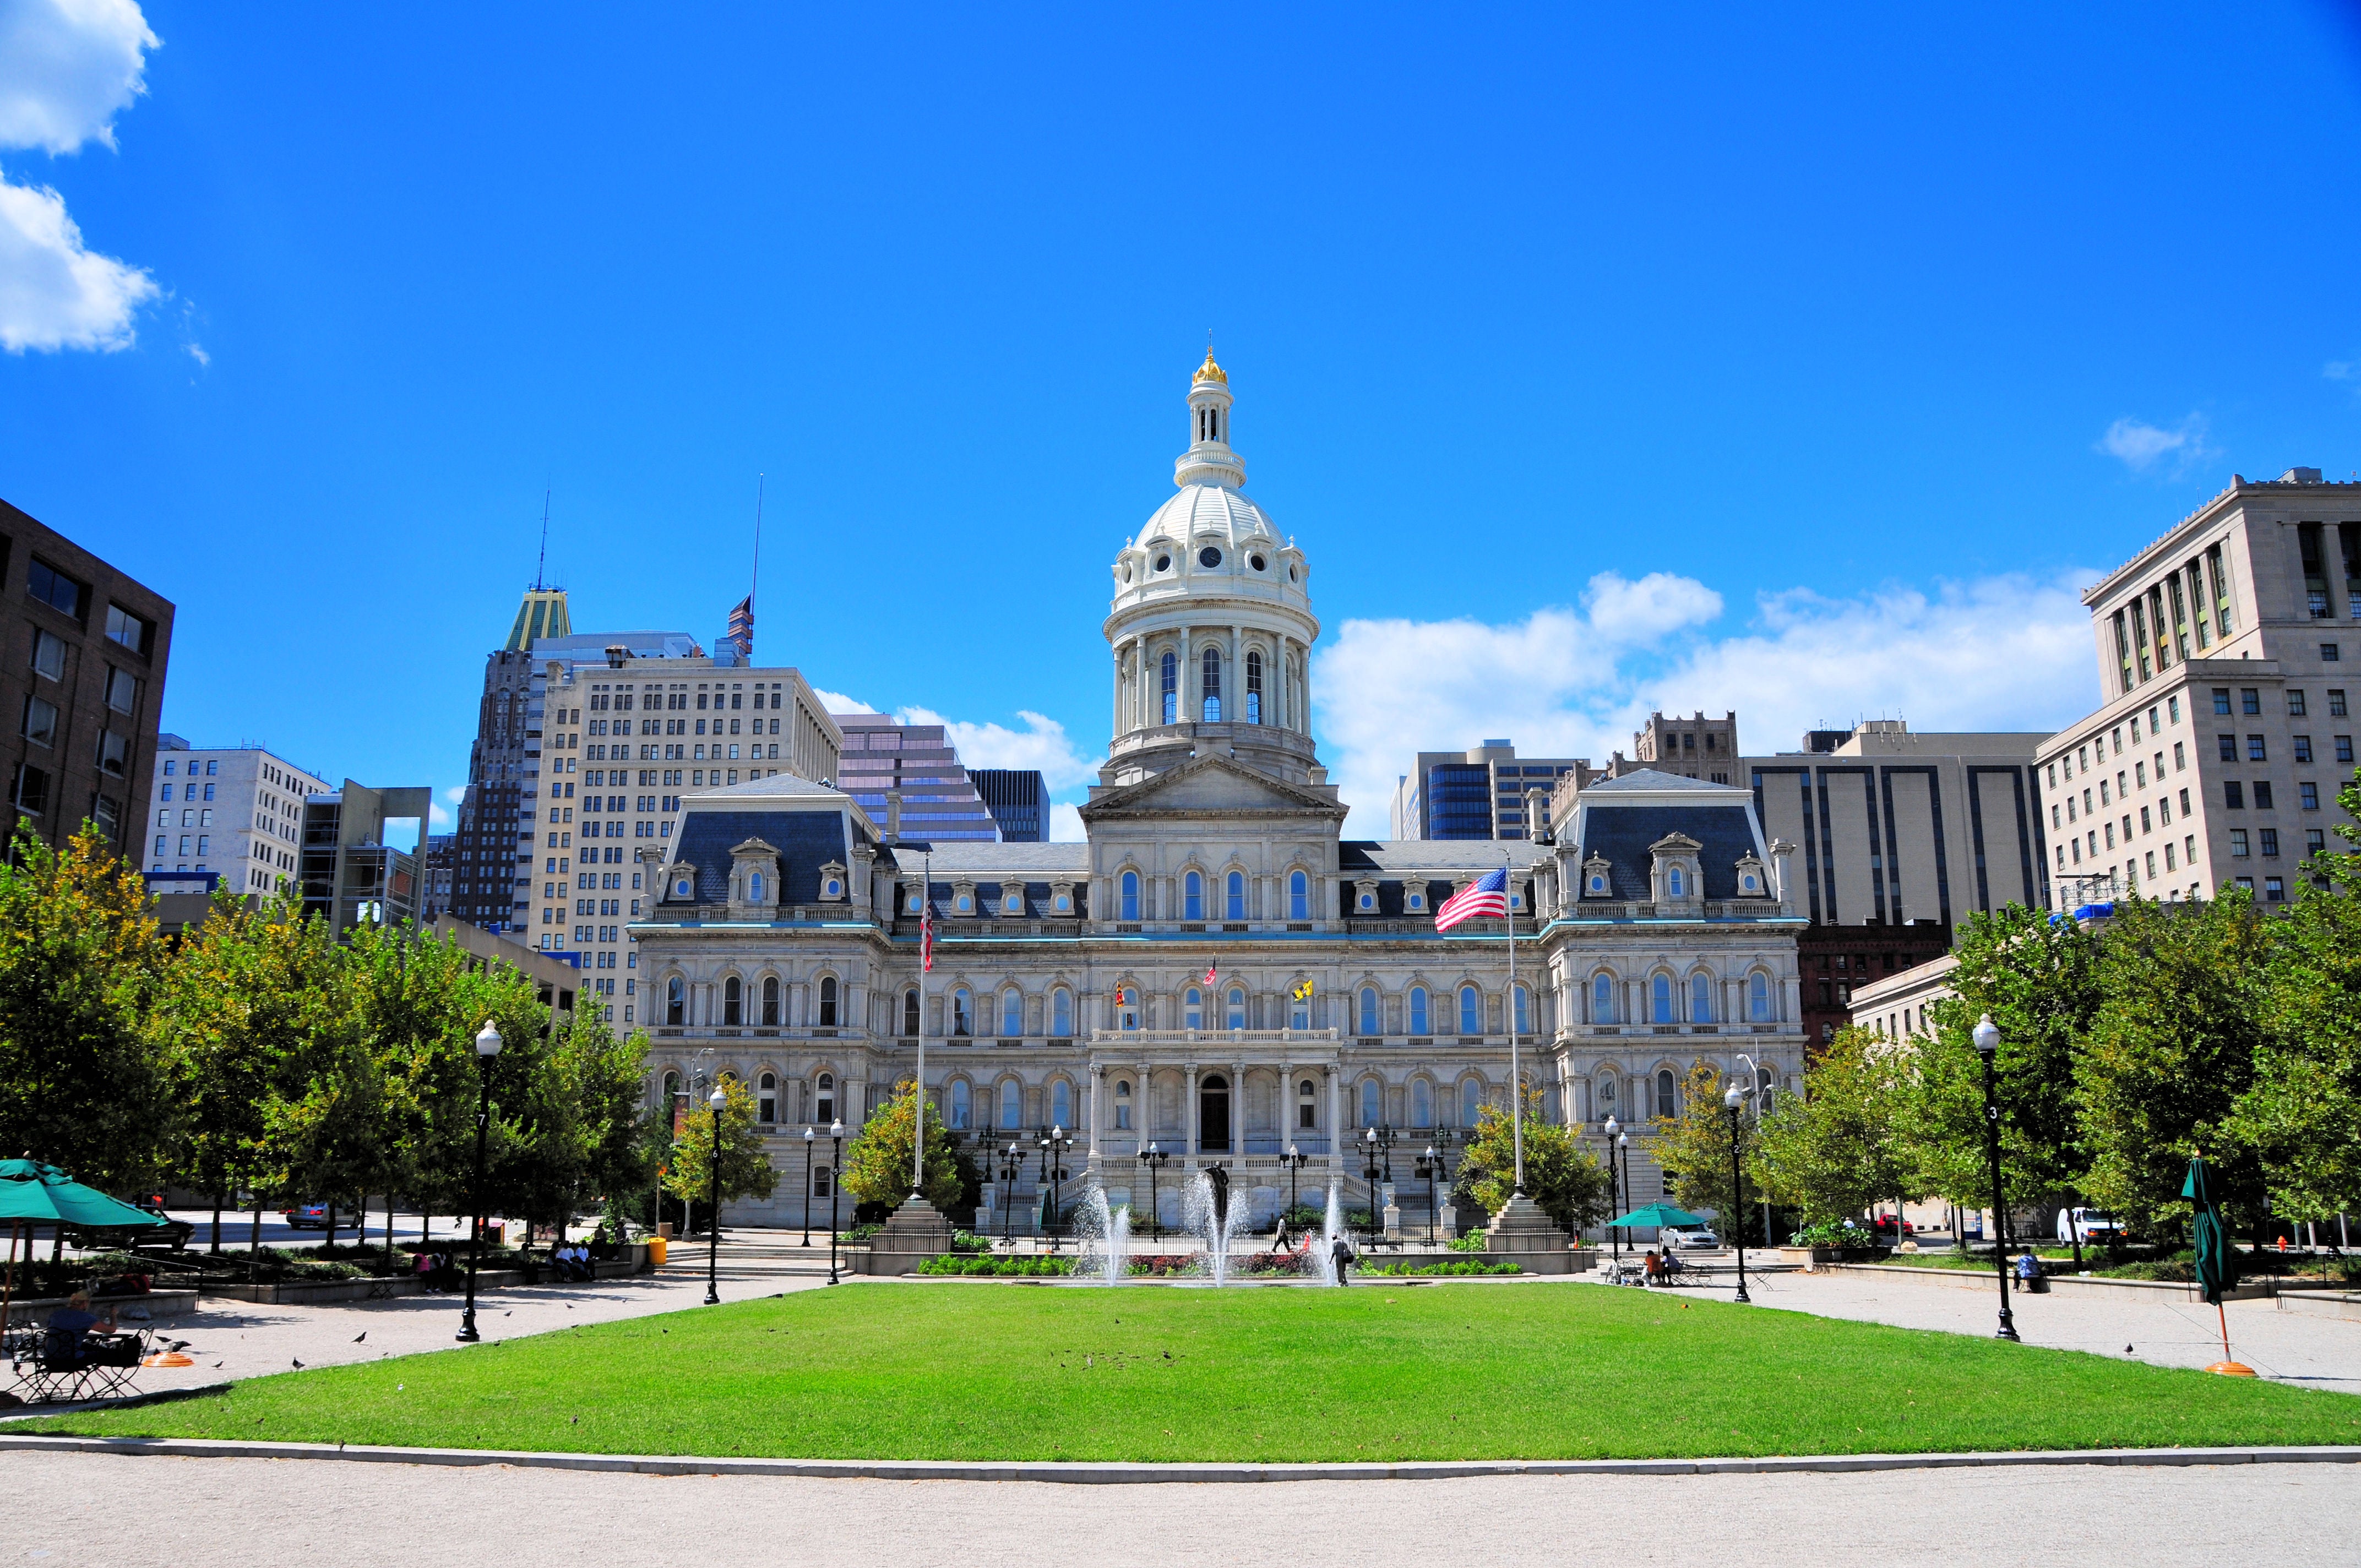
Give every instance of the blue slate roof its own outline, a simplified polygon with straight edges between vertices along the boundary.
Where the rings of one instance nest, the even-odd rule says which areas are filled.
[[[819,902],[818,867],[830,861],[850,865],[843,818],[839,810],[691,810],[684,814],[681,834],[663,890],[665,903],[720,903],[728,900],[733,847],[754,838],[768,843],[779,851],[777,870],[782,905],[812,904]],[[683,871],[695,870],[697,885],[689,900],[675,897],[674,887]]]
[[[1671,834],[1681,833],[1704,846],[1698,854],[1707,898],[1719,900],[1739,897],[1735,864],[1748,855],[1761,856],[1752,816],[1743,795],[1733,791],[1738,797],[1728,804],[1669,805],[1612,805],[1587,800],[1579,817],[1580,847],[1577,865],[1598,855],[1609,861],[1613,898],[1642,902],[1649,899],[1653,858],[1649,847]]]

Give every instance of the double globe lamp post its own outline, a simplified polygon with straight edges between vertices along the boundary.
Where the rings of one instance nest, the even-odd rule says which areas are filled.
[[[1618,1119],[1610,1114],[1605,1121],[1604,1129],[1608,1173],[1609,1179],[1610,1197],[1609,1201],[1610,1220],[1620,1218],[1621,1198],[1616,1148],[1620,1128]],[[1609,1223],[1610,1244],[1613,1258],[1620,1269],[1621,1228]]]
[[[476,1288],[484,1218],[483,1196],[489,1118],[489,1077],[492,1061],[501,1051],[504,1040],[489,1018],[474,1040],[479,1066],[479,1106],[478,1119],[469,1265],[462,1326],[455,1337],[458,1342],[474,1343],[481,1338],[476,1324]]]
[[[1996,1337],[2014,1342],[2019,1341],[2009,1302],[2009,1266],[1999,1131],[2000,1116],[1995,1086],[1995,1059],[2002,1035],[1988,1013],[1982,1015],[1972,1033],[1972,1041],[1982,1063],[1988,1158],[1993,1192],[1993,1238],[2000,1294],[1999,1322]]]

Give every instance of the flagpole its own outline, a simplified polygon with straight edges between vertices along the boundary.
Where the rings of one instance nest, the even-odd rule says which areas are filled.
[[[928,1029],[928,1010],[927,976],[931,963],[931,882],[930,848],[922,857],[921,935],[922,963],[919,991],[920,1003],[917,1075],[914,1090],[915,1130],[913,1197],[923,1195],[923,1165],[925,1092],[924,1089],[925,1045]]]
[[[1506,1002],[1511,1043],[1510,1092],[1512,1110],[1512,1143],[1514,1157],[1514,1195],[1522,1196],[1521,1089],[1519,1061],[1520,1034],[1516,1011],[1516,974],[1512,872],[1504,849],[1504,919],[1506,924],[1509,960],[1509,991]]]

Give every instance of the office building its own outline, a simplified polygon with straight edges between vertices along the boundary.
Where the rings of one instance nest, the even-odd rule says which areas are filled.
[[[941,725],[903,725],[882,714],[833,714],[843,737],[843,753],[837,782],[883,831],[887,842],[988,843],[999,840],[999,828]]]
[[[1619,753],[1610,761],[1609,773],[1615,777],[1635,766],[1719,784],[1734,784],[1738,751],[1736,716],[1733,710],[1719,719],[1709,719],[1700,711],[1686,718],[1654,712],[1634,736],[1633,760],[1627,763]]]
[[[458,836],[456,832],[429,836],[424,863],[424,881],[422,892],[422,924],[431,924],[450,912],[456,882]]]
[[[1520,759],[1510,739],[1487,740],[1463,752],[1418,752],[1411,773],[1400,776],[1389,811],[1389,828],[1393,840],[1521,839],[1547,834],[1552,821],[1552,796],[1564,780],[1587,782],[1605,776],[1586,759]],[[1540,833],[1529,835],[1527,823],[1538,814]],[[1538,802],[1528,797],[1539,790]]]
[[[347,778],[339,790],[308,795],[302,806],[302,839],[298,859],[304,915],[324,917],[338,937],[363,922],[390,926],[419,918],[419,857],[389,844],[388,824],[413,820],[423,844],[431,810],[432,790],[425,785],[370,790]]]
[[[159,736],[157,778],[148,828],[147,860],[150,872],[215,872],[234,893],[269,896],[300,874],[306,800],[331,792],[324,777],[249,742],[228,748],[195,749],[179,735]]]
[[[2268,482],[2234,476],[2231,485],[2088,590],[2102,705],[2043,743],[2039,761],[2050,842],[2046,868],[2057,906],[2070,910],[2132,894],[2168,900],[2203,897],[2226,885],[2248,889],[2265,907],[2287,902],[2307,856],[2334,845],[2345,816],[2335,796],[2355,770],[2353,701],[2361,681],[2344,673],[2347,652],[2361,661],[2361,484],[2323,481],[2319,469],[2296,467]]]
[[[529,750],[538,754],[538,717],[530,712],[533,643],[545,637],[563,638],[570,635],[570,611],[566,590],[538,581],[522,594],[518,613],[504,643],[487,656],[477,736],[471,749],[467,788],[458,813],[452,910],[457,916],[489,930],[522,929],[529,924],[532,825],[525,797]]]
[[[1035,843],[1046,841],[1048,807],[1044,777],[1038,770],[971,769],[968,775],[997,826],[1002,843]]]
[[[18,724],[7,746],[8,808],[0,826],[11,838],[21,822],[51,846],[61,846],[89,819],[115,852],[137,862],[155,760],[155,743],[174,614],[172,603],[13,506],[0,500],[0,631],[8,647],[0,663],[0,707]]]

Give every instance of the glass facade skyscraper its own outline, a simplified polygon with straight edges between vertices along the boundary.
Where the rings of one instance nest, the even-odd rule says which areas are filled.
[[[884,715],[831,714],[845,738],[837,784],[861,806],[889,841],[995,842],[1002,837],[995,820],[939,725],[902,725]]]

